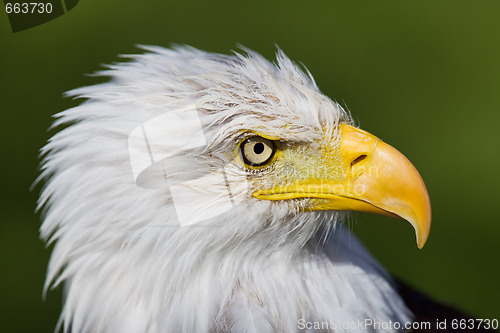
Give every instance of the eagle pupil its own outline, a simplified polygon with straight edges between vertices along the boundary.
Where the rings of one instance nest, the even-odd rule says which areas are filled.
[[[256,143],[254,147],[254,152],[257,154],[261,154],[264,150],[264,144],[262,143]]]

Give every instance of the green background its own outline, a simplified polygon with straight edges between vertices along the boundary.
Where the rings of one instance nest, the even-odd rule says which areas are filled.
[[[6,13],[0,14],[1,167],[0,282],[0,330],[4,332],[52,332],[60,310],[60,291],[52,292],[42,302],[42,285],[50,252],[38,238],[39,216],[33,213],[38,189],[28,190],[37,175],[38,151],[50,136],[51,115],[78,103],[62,97],[63,91],[102,80],[85,75],[101,68],[99,64],[119,61],[117,54],[137,53],[136,44],[170,45],[174,43],[191,45],[205,50],[226,53],[242,44],[272,59],[276,43],[295,61],[304,63],[313,74],[323,92],[349,109],[361,127],[375,134],[399,149],[414,163],[427,184],[433,207],[433,224],[430,238],[423,250],[418,250],[411,226],[405,221],[360,213],[352,227],[376,257],[394,274],[437,299],[454,305],[480,318],[500,318],[499,289],[500,222],[498,217],[500,181],[500,1],[248,1],[110,1],[82,0],[74,9],[53,21],[22,32],[11,33]]]

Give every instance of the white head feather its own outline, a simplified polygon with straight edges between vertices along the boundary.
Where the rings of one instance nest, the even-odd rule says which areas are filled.
[[[197,206],[196,199],[216,197],[219,190],[212,176],[221,165],[230,165],[232,151],[249,131],[272,133],[283,141],[313,145],[326,137],[336,142],[338,123],[351,121],[343,109],[320,92],[311,76],[305,74],[279,50],[275,65],[252,51],[232,56],[208,53],[186,47],[171,49],[144,47],[149,53],[130,57],[132,61],[111,66],[100,74],[111,77],[110,82],[71,91],[68,95],[88,99],[81,105],[58,114],[55,125],[69,125],[54,136],[43,149],[44,157],[41,177],[47,180],[38,204],[45,209],[41,236],[55,245],[48,270],[46,288],[65,283],[65,301],[61,319],[65,331],[82,332],[291,332],[300,330],[299,320],[338,323],[353,323],[369,318],[382,322],[409,320],[407,310],[384,271],[341,224],[346,214],[338,212],[298,213],[300,202],[280,203],[255,199],[251,195],[263,173],[272,171],[249,172],[241,168],[232,168],[233,172],[243,174],[248,183],[238,195],[245,197],[233,209],[190,227],[180,227],[169,184],[195,181],[191,191],[200,197],[193,199],[193,211],[205,210],[209,217],[211,207]],[[133,176],[127,143],[130,132],[145,122],[168,112],[194,104],[199,115],[207,145],[170,156],[165,167],[168,171],[167,178],[152,175],[150,180],[159,184],[156,188],[139,187]],[[327,243],[322,237],[330,230],[332,234]],[[178,138],[183,136],[173,128],[168,128]]]

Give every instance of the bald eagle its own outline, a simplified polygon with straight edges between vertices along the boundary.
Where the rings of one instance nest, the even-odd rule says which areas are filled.
[[[404,218],[415,228],[417,247],[423,247],[430,233],[431,211],[427,190],[417,170],[400,152],[373,135],[356,127],[348,112],[320,92],[312,76],[279,51],[274,64],[249,49],[232,55],[213,54],[188,47],[168,49],[143,45],[144,54],[128,56],[131,60],[109,66],[98,74],[112,78],[109,82],[70,91],[67,95],[86,99],[81,105],[57,114],[54,125],[63,127],[41,151],[44,156],[40,178],[46,181],[37,205],[44,210],[41,237],[54,246],[47,274],[45,290],[64,284],[64,304],[59,323],[65,332],[194,332],[397,331],[409,328],[414,316],[399,287],[343,224],[350,211],[363,211]]]

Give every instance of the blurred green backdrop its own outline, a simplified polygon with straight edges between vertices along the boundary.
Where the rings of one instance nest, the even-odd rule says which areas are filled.
[[[1,267],[0,286],[0,330],[4,332],[52,332],[60,310],[60,291],[52,292],[42,302],[42,285],[50,252],[38,239],[39,217],[33,213],[38,189],[28,190],[37,175],[38,151],[50,136],[51,115],[74,105],[75,101],[62,98],[62,92],[79,86],[92,84],[100,80],[85,75],[101,68],[99,64],[119,61],[117,54],[136,53],[135,44],[188,44],[205,50],[227,53],[239,43],[273,58],[276,43],[295,61],[304,63],[314,75],[322,91],[349,109],[362,127],[398,148],[414,163],[426,182],[433,206],[433,225],[430,238],[423,250],[417,250],[411,225],[388,218],[360,213],[353,228],[372,252],[392,273],[439,300],[452,304],[480,318],[500,318],[499,289],[500,221],[498,217],[500,178],[499,174],[500,156],[500,1],[494,1],[274,1],[110,1],[82,0],[72,11],[57,19],[26,31],[12,33],[5,12],[0,15],[1,131],[2,152],[0,165],[2,178],[0,240]]]

